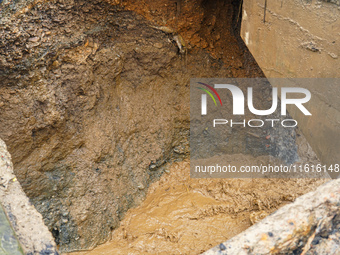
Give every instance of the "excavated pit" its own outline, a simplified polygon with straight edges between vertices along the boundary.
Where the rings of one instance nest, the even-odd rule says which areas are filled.
[[[0,33],[0,74],[2,82],[0,88],[0,137],[5,141],[12,156],[15,174],[27,195],[36,208],[41,213],[61,252],[69,252],[90,249],[111,239],[118,240],[120,247],[114,247],[116,254],[131,251],[138,253],[157,251],[160,246],[163,253],[175,251],[191,254],[203,251],[251,226],[250,213],[267,215],[294,198],[320,185],[324,180],[282,181],[277,180],[233,181],[188,180],[187,162],[171,165],[176,161],[188,160],[189,152],[189,91],[190,77],[264,77],[262,72],[238,35],[240,26],[240,1],[171,1],[67,1],[50,1],[32,1],[30,5],[18,1],[16,10],[10,5],[3,6]],[[209,221],[209,216],[223,217],[228,214],[228,223],[232,227],[229,234],[220,234],[216,240],[200,245],[196,242],[205,242],[194,234],[193,225],[183,224],[189,233],[186,243],[179,242],[180,230],[173,231],[156,226],[148,232],[142,227],[151,212],[150,201],[168,199],[161,189],[171,189],[171,182],[174,190],[178,184],[179,193],[168,198],[185,196],[182,208],[195,203],[194,199],[206,199],[208,203],[201,203],[201,214],[194,210],[193,216],[187,217],[188,222],[194,217],[208,219],[204,224],[216,224]],[[166,210],[162,213],[165,223],[182,217],[174,212],[173,217]],[[125,216],[128,209],[138,206],[144,199],[149,189],[155,198],[147,198],[141,208],[134,209]],[[149,235],[150,245],[135,250],[136,242],[146,242],[143,238]],[[302,154],[309,159],[317,160],[307,144]],[[232,204],[244,193],[250,195],[239,207]],[[254,183],[274,188],[253,192]],[[244,132],[236,132],[234,139],[241,141],[248,138]],[[144,216],[127,226],[129,220],[135,215],[133,210]],[[251,153],[236,145],[234,153]],[[164,171],[176,174],[168,183]],[[262,87],[259,94],[267,95],[271,87]],[[273,197],[260,201],[267,193],[272,193]],[[268,152],[259,150],[257,155],[268,156]],[[243,155],[245,161],[253,159],[251,155]],[[260,101],[260,107],[266,107],[267,101]],[[283,193],[278,191],[288,186],[292,187]],[[163,178],[160,182],[149,188],[158,178]],[[176,41],[176,36],[182,38],[180,46]],[[208,225],[200,224],[201,232]],[[215,209],[218,203],[222,203],[221,209]],[[221,201],[218,194],[224,194]],[[226,186],[233,190],[228,193]],[[113,254],[110,249],[107,254]]]

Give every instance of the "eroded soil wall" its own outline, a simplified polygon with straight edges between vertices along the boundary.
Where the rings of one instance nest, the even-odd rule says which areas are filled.
[[[167,162],[188,157],[189,111],[189,78],[194,77],[255,77],[263,75],[249,53],[234,34],[239,3],[230,1],[129,1],[124,3],[99,1],[60,1],[2,2],[0,62],[0,136],[7,144],[13,159],[15,173],[24,190],[43,217],[61,251],[69,251],[89,248],[107,240],[128,209],[140,203],[144,196],[150,183],[158,178],[168,166]],[[184,40],[185,53],[181,53],[173,37],[180,34]],[[238,133],[239,139],[246,139],[245,133]],[[168,32],[158,26],[165,26],[172,29]],[[242,147],[234,151],[242,154]]]

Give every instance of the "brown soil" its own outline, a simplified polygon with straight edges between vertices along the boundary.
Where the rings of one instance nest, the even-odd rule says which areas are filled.
[[[171,166],[169,173],[163,175],[159,181],[151,185],[145,200],[141,205],[136,208],[129,210],[119,228],[113,232],[112,241],[100,246],[89,252],[72,253],[72,255],[147,254],[198,254],[228,239],[241,232],[287,203],[294,201],[296,197],[315,189],[326,180],[314,179],[194,179],[189,177],[189,161],[179,162]],[[258,159],[239,154],[231,156],[235,162],[254,162]],[[270,159],[262,156],[263,161]]]
[[[207,2],[186,1],[178,15],[179,27],[184,26],[189,18],[192,22],[178,31],[183,36],[189,50],[186,54],[180,54],[171,34],[163,32],[152,27],[165,24],[157,21],[161,16],[169,17],[174,15],[174,8],[159,8],[156,15],[143,15],[158,22],[151,22],[132,12],[123,10],[121,5],[110,5],[103,1],[70,1],[56,0],[52,1],[37,1],[25,8],[25,1],[14,3],[21,7],[12,11],[5,6],[0,28],[1,39],[0,46],[0,75],[2,82],[0,89],[0,136],[6,143],[13,158],[14,170],[24,190],[43,217],[46,224],[52,232],[61,251],[92,247],[107,240],[112,230],[116,228],[128,209],[139,204],[145,196],[148,186],[162,174],[168,161],[188,157],[189,111],[189,78],[194,77],[241,77],[263,75],[256,65],[247,65],[250,55],[239,45],[230,28],[235,9],[230,2],[219,1],[221,9],[215,9]],[[201,48],[206,27],[219,31],[221,38],[216,40],[230,45],[220,54],[225,57],[224,62]],[[154,8],[167,4],[172,6],[173,1],[154,1],[142,6],[139,2],[124,2],[126,10],[139,8],[141,14],[149,13],[150,6],[154,4]],[[210,21],[218,10],[222,16],[227,12],[233,13],[222,24]]]
[[[124,1],[116,0],[128,10],[131,10],[141,15],[147,19],[160,26],[167,26],[181,35],[186,43],[189,50],[204,49],[210,53],[214,58],[222,60],[231,73],[233,77],[263,77],[264,75],[254,59],[247,49],[239,36],[239,32],[241,19],[240,13],[241,1],[233,0],[226,1],[220,0],[213,1],[205,0],[188,1],[176,0],[134,0]]]
[[[152,184],[149,189],[145,200],[137,207],[129,210],[117,230],[113,231],[110,241],[90,251],[74,253],[69,255],[149,254],[199,254],[240,233],[286,204],[293,202],[296,198],[315,189],[330,179],[250,179],[202,179],[190,178],[190,163],[187,159],[182,162],[173,163],[159,181]],[[254,157],[250,155],[235,154],[222,157],[234,165],[250,165],[275,163],[282,163],[270,156]],[[305,138],[298,131],[297,146],[298,144],[299,163],[307,163],[316,165],[320,163]]]
[[[128,209],[138,205],[145,198],[149,185],[159,178],[174,160],[181,160],[188,157],[189,115],[189,80],[193,77],[258,77],[263,75],[256,63],[235,33],[239,5],[238,1],[145,1],[126,1],[122,2],[93,0],[87,1],[74,1],[55,0],[51,1],[35,1],[36,4],[0,19],[0,66],[0,77],[2,81],[0,88],[0,136],[7,144],[13,159],[15,173],[24,190],[43,218],[62,252],[91,248],[108,240],[113,230],[117,228]],[[197,201],[203,198],[207,203],[195,202],[202,213],[219,210],[217,204],[222,203],[222,213],[215,214],[222,224],[231,224],[227,234],[216,234],[221,241],[249,226],[249,214],[255,207],[249,206],[254,197],[262,199],[270,187],[275,191],[277,186],[263,186],[260,181],[226,182],[227,187],[215,180],[190,180],[186,174],[187,163],[182,163],[162,179],[173,177],[174,189],[163,181],[158,183],[160,189],[150,188],[151,196],[180,202],[170,209],[180,218],[186,208],[198,217],[190,201],[192,195]],[[174,249],[184,240],[191,244],[187,247],[200,251],[213,245],[213,241],[200,240],[205,246],[198,246],[195,240],[189,240],[194,233],[194,219],[183,218],[184,222],[177,224],[178,229],[166,229],[165,224],[151,226],[144,232],[136,225],[147,219],[134,217],[133,228],[125,222],[126,235],[121,227],[115,236],[125,244],[139,242],[133,237],[150,238],[172,244]],[[242,215],[234,216],[242,224],[233,230],[234,224],[229,216],[223,219],[234,198],[226,196],[224,189],[236,189],[248,186],[249,198],[240,199]],[[264,200],[269,212],[275,209],[287,200],[278,190],[270,201]],[[183,37],[188,51],[181,55],[173,37],[177,33]],[[288,181],[300,188],[294,194],[305,192],[310,182],[306,181]],[[150,210],[149,215],[165,222],[166,216],[162,216],[166,207],[157,211]],[[251,196],[254,182],[267,190]],[[165,25],[172,28],[174,33],[166,33],[153,27]],[[244,141],[246,134],[234,134],[235,140]],[[202,216],[202,223],[209,225],[209,217]],[[235,146],[239,153],[246,153],[241,146]],[[180,235],[185,229],[190,232],[187,237]],[[151,202],[148,198],[143,206]]]

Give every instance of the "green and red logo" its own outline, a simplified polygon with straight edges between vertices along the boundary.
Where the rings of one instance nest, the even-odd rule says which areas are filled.
[[[201,98],[202,100],[202,115],[206,115],[207,113],[207,98],[206,94],[202,94]],[[222,107],[222,105],[223,105],[220,97],[216,90],[211,86],[205,83],[200,82],[196,82],[198,83],[205,86],[206,87],[212,91],[217,97]],[[196,88],[202,90],[205,92],[211,97],[214,102],[215,106],[217,106],[216,100],[215,99],[212,93],[208,90],[204,88],[198,87]]]

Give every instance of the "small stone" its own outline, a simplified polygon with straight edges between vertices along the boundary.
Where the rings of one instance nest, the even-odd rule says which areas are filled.
[[[137,186],[139,190],[143,190],[144,189],[144,185],[142,184],[140,184]]]
[[[30,42],[32,43],[26,44],[26,48],[29,49],[31,49],[40,45],[40,43],[38,42],[34,42],[36,43]]]
[[[58,67],[60,64],[56,59],[52,64],[53,67]]]
[[[207,48],[208,47],[208,43],[204,40],[202,40],[201,43],[201,47],[203,48]]]
[[[80,221],[83,222],[87,219],[87,215],[85,214],[84,214],[80,217]]]
[[[312,245],[316,245],[320,243],[319,242],[323,239],[319,236],[317,236],[313,239],[312,244]]]
[[[150,164],[149,169],[152,170],[156,170],[156,166],[157,168],[156,164]]]
[[[329,54],[333,59],[337,59],[339,57],[334,53],[329,53]]]
[[[34,43],[39,41],[40,38],[38,37],[32,37],[28,39],[28,41],[33,42],[34,42]]]
[[[156,43],[155,42],[154,47],[159,49],[163,47],[163,44],[161,43]]]
[[[181,146],[177,146],[179,147],[175,147],[173,151],[178,154],[185,154],[185,151],[183,147]]]
[[[219,246],[220,250],[224,251],[222,250],[226,250],[226,246],[222,243],[221,242]]]

